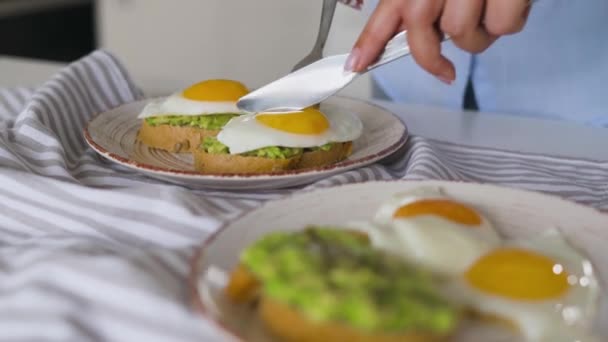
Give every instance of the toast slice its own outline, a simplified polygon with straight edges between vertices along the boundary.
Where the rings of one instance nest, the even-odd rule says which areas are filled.
[[[339,323],[321,322],[316,322],[309,319],[296,310],[280,302],[264,296],[261,296],[257,314],[269,331],[286,342],[314,342],[337,341],[376,342],[432,342],[447,341],[448,336],[435,335],[430,333],[418,332],[394,333],[367,333]]]
[[[144,119],[137,136],[137,140],[150,147],[156,148],[176,153],[186,153],[195,151],[200,144],[200,141],[206,137],[215,137],[219,132],[219,130],[210,130],[189,126],[183,126],[161,125],[152,126]]]
[[[419,332],[395,333],[367,333],[337,322],[316,322],[309,319],[297,310],[285,304],[263,295],[260,290],[261,285],[249,271],[242,265],[238,265],[232,273],[228,285],[225,290],[229,299],[238,304],[244,304],[259,299],[256,312],[259,318],[270,332],[285,342],[314,342],[337,341],[378,342],[436,342],[448,340],[448,336]]]
[[[343,143],[333,143],[329,150],[318,149],[309,151],[305,150],[296,168],[300,169],[315,168],[322,167],[334,164],[343,160],[352,154],[353,145],[352,142],[345,142]]]
[[[202,173],[237,174],[257,174],[270,173],[295,169],[300,161],[302,155],[297,155],[290,158],[281,159],[277,159],[261,157],[226,154],[216,154],[208,153],[199,148],[193,152],[195,170]]]
[[[195,170],[202,173],[256,174],[267,173],[299,169],[314,168],[330,165],[345,159],[352,153],[352,142],[330,144],[329,149],[320,148],[312,150],[300,149],[298,153],[286,158],[273,158],[265,156],[252,156],[244,154],[237,155],[229,154],[226,149],[221,153],[208,153],[203,146],[193,151]]]

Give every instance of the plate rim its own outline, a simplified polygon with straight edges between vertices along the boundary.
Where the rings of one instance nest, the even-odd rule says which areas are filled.
[[[352,187],[373,186],[376,184],[399,183],[419,183],[421,187],[426,184],[431,183],[438,185],[445,184],[462,184],[518,192],[524,194],[551,198],[560,202],[593,211],[597,214],[605,216],[608,220],[608,211],[604,211],[591,206],[566,199],[560,196],[545,193],[540,191],[517,188],[488,183],[470,181],[429,179],[423,180],[415,180],[400,179],[396,180],[382,180],[354,183],[341,184],[334,186],[291,193],[272,200],[266,201],[255,207],[241,213],[237,216],[225,222],[215,231],[205,238],[202,242],[195,246],[195,252],[190,258],[187,281],[187,292],[189,296],[188,301],[191,307],[199,317],[203,318],[223,334],[239,342],[247,341],[235,331],[230,328],[220,320],[216,319],[209,311],[201,299],[198,285],[200,276],[200,263],[203,261],[205,252],[213,241],[233,224],[254,212],[276,202],[294,198],[304,194],[328,192],[329,191],[338,191],[346,187]]]
[[[403,134],[397,141],[379,152],[354,160],[347,160],[322,167],[282,171],[271,173],[252,174],[252,173],[243,174],[225,173],[201,173],[194,171],[172,169],[159,167],[145,163],[141,163],[131,159],[123,157],[107,150],[96,142],[92,137],[89,130],[90,125],[101,115],[118,109],[121,107],[140,102],[150,101],[155,98],[148,98],[127,102],[96,114],[88,121],[83,130],[83,135],[86,142],[96,153],[116,163],[135,170],[152,173],[158,176],[178,176],[196,180],[206,180],[210,181],[215,180],[263,180],[271,179],[275,180],[288,179],[297,176],[310,176],[317,175],[334,171],[347,171],[359,167],[365,166],[390,156],[404,146],[410,138],[410,133],[407,124],[396,114],[392,111],[370,101],[348,96],[336,96],[333,98],[349,100],[362,103],[385,112],[390,115],[399,122],[403,129]]]

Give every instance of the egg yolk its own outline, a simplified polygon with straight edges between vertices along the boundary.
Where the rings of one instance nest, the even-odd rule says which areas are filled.
[[[406,218],[424,215],[435,215],[456,223],[472,226],[479,226],[482,222],[480,215],[472,209],[462,204],[446,199],[428,199],[426,200],[421,200],[402,206],[396,210],[392,217],[397,218]]]
[[[569,290],[568,276],[563,267],[550,258],[534,252],[515,248],[503,248],[491,252],[478,260],[465,274],[466,280],[474,287],[486,293],[517,300],[542,300],[555,298],[560,296]]]
[[[225,102],[234,102],[250,92],[242,83],[234,81],[217,79],[219,80],[208,80],[195,84],[183,91],[183,97],[191,100],[200,101]]]
[[[302,111],[291,113],[267,114],[258,114],[255,119],[260,123],[266,126],[285,132],[297,134],[316,135],[323,133],[330,127],[330,123],[323,113],[313,108],[307,108]]]

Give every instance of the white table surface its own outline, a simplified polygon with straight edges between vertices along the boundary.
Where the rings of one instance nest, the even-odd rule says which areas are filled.
[[[569,123],[509,116],[502,114],[451,111],[443,109],[393,103],[385,101],[374,101],[380,105],[399,115],[406,123],[412,134],[457,143],[519,151],[608,161],[608,129],[587,127]],[[41,83],[63,66],[59,63],[7,57],[0,56],[0,87],[25,86],[33,86]],[[146,90],[145,83],[142,89]]]

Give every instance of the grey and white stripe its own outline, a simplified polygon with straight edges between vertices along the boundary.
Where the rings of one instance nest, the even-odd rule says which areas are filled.
[[[88,149],[81,134],[84,125],[93,115],[123,103],[140,99],[142,95],[118,61],[110,53],[98,51],[66,68],[37,89],[22,88],[0,90],[0,337],[2,341],[58,340],[93,341],[215,341],[219,339],[208,323],[199,321],[188,309],[185,282],[188,259],[194,246],[227,220],[266,201],[292,193],[294,189],[251,193],[193,190],[143,177],[135,172],[105,161]],[[413,136],[403,151],[382,163],[334,176],[297,190],[304,191],[350,183],[374,180],[412,179],[444,179],[492,183],[547,192],[608,211],[608,163],[519,153],[458,145]]]

